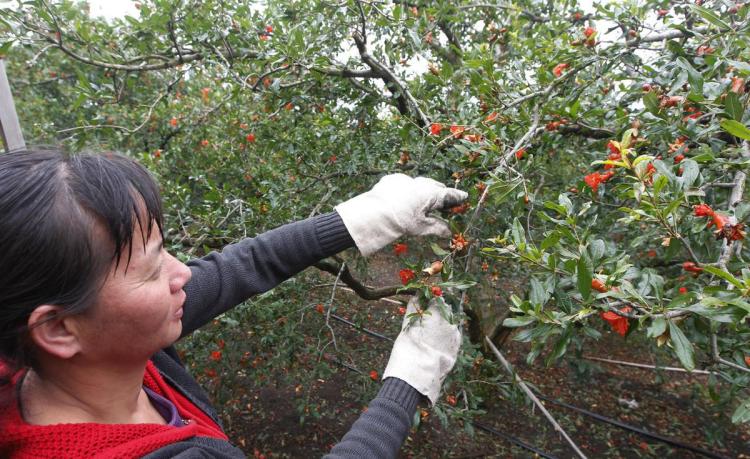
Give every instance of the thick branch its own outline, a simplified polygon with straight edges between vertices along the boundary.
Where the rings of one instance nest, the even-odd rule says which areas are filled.
[[[408,111],[412,111],[416,122],[420,128],[424,128],[430,124],[429,120],[426,115],[422,112],[417,102],[401,81],[394,75],[392,71],[378,61],[368,52],[365,39],[360,34],[355,32],[353,37],[362,61],[370,67],[386,84],[394,95],[398,103],[399,109],[403,115],[409,115]],[[403,110],[407,110],[406,114]]]
[[[636,47],[642,43],[652,43],[674,38],[681,38],[691,36],[692,33],[687,34],[680,30],[674,30],[660,34],[638,38],[626,41],[626,45],[629,47]],[[708,29],[708,27],[698,27],[688,32],[700,33],[705,33]]]
[[[733,186],[730,195],[727,210],[734,211],[737,205],[741,202],[744,191],[745,184],[747,176],[743,170],[739,170],[734,174]],[[726,265],[731,256],[732,249],[736,243],[740,247],[743,241],[731,241],[725,240],[723,244],[718,262],[719,267],[726,271]],[[741,154],[745,158],[750,158],[750,142],[743,140]],[[730,289],[733,286],[729,284]]]
[[[335,275],[339,275],[339,279],[352,289],[360,298],[367,300],[375,300],[399,294],[406,294],[411,295],[417,293],[413,290],[409,289],[404,289],[400,286],[391,286],[379,288],[370,287],[365,285],[353,277],[347,266],[343,266],[343,271],[341,265],[327,260],[323,260],[313,265],[318,269]]]
[[[581,123],[574,123],[576,124],[564,125],[559,125],[558,132],[565,135],[579,135],[585,137],[597,139],[610,139],[615,136],[615,132],[609,129],[592,127]]]

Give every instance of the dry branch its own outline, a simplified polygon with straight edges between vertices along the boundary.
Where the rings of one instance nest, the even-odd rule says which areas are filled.
[[[484,337],[486,342],[506,370],[514,379],[518,385],[527,396],[540,410],[547,419],[552,425],[555,431],[559,432],[581,459],[586,459],[585,455],[554,418],[540,401],[529,388],[519,375],[515,373],[512,367],[488,337]]]
[[[335,263],[329,260],[323,260],[316,263],[314,266],[321,270],[338,276],[341,282],[348,286],[361,298],[367,300],[376,300],[400,294],[412,295],[416,293],[413,289],[405,289],[399,285],[377,288],[367,286],[355,278],[344,264]]]

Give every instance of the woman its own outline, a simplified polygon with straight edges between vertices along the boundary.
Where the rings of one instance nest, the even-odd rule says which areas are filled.
[[[29,151],[0,155],[0,393],[4,402],[0,418],[0,457],[243,457],[242,452],[230,444],[205,393],[183,367],[172,344],[253,295],[268,290],[321,259],[354,245],[366,256],[404,235],[451,234],[443,221],[427,216],[430,211],[459,204],[468,195],[428,179],[394,175],[384,177],[372,190],[343,203],[330,213],[293,223],[231,245],[184,265],[164,250],[162,209],[157,184],[143,167],[122,155],[67,155],[57,151]],[[406,434],[421,393],[434,403],[444,378],[454,364],[460,341],[459,330],[439,314],[425,314],[424,319],[403,330],[394,345],[380,392],[329,457],[395,457]],[[415,299],[408,306],[413,311],[418,306]]]

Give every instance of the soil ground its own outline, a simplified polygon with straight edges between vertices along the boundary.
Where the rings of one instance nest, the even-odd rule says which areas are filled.
[[[346,433],[380,385],[369,378],[370,370],[383,371],[392,343],[362,333],[340,322],[330,321],[339,352],[330,343],[322,353],[319,338],[331,336],[323,316],[312,307],[303,310],[297,332],[305,335],[304,345],[287,366],[268,366],[259,379],[250,367],[221,382],[201,376],[211,395],[224,402],[220,408],[230,439],[252,457],[305,458],[322,456]],[[719,407],[709,399],[708,376],[633,368],[579,359],[570,353],[554,367],[545,367],[540,361],[529,367],[524,361],[530,346],[510,339],[502,351],[523,379],[545,396],[729,458],[750,458],[750,428],[732,425],[728,417],[732,407]],[[412,430],[402,449],[402,458],[520,458],[541,457],[502,438],[478,429],[470,436],[460,420],[444,426],[435,414],[425,410],[420,426]],[[579,446],[590,458],[682,458],[705,457],[590,418],[547,402],[546,407]],[[552,457],[571,458],[575,454],[539,412],[517,391],[498,391],[485,398],[482,408],[485,412],[474,420],[535,447]],[[396,337],[401,321],[396,305],[385,301],[367,302],[340,288],[335,293],[336,312],[385,336]],[[633,336],[624,339],[602,327],[603,339],[586,343],[584,355],[651,364],[657,360],[661,366],[680,366],[664,357],[669,354],[654,355],[647,344]],[[392,284],[398,282],[392,258],[384,257],[370,266],[371,283]],[[329,300],[333,278],[313,272],[305,275],[320,286],[307,291],[306,305]],[[448,409],[461,409],[461,399],[455,407],[443,406]],[[461,388],[450,387],[446,390],[454,393]]]

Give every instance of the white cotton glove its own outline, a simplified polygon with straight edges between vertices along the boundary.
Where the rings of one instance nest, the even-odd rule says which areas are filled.
[[[466,192],[452,188],[448,188],[443,184],[431,179],[422,177],[413,178],[403,174],[391,174],[383,177],[371,190],[342,203],[335,207],[357,247],[364,256],[368,256],[404,235],[416,236],[435,235],[448,237],[451,233],[446,222],[438,218],[427,216],[432,211],[457,206],[469,196]]]
[[[421,318],[413,321],[408,316],[416,311],[420,300],[415,296],[409,301],[401,332],[394,343],[388,364],[383,374],[383,378],[396,377],[406,382],[422,394],[428,397],[432,405],[436,402],[440,393],[442,382],[453,367],[456,361],[461,342],[461,333],[458,325],[450,323],[445,317],[452,318],[450,309],[441,296],[431,300],[429,306]]]

